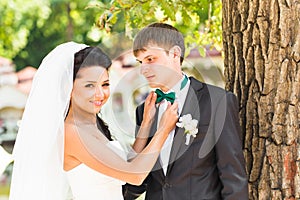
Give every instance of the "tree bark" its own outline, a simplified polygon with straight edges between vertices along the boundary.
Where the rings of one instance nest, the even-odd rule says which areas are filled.
[[[240,122],[244,135],[244,154],[246,161],[246,167],[249,177],[249,199],[279,199],[300,199],[300,103],[300,0],[222,0],[223,6],[223,20],[222,25],[223,31],[224,61],[226,84],[226,89],[234,92],[238,96],[240,105]]]
[[[66,4],[67,12],[68,21],[66,33],[67,40],[69,41],[73,40],[74,37],[72,36],[74,35],[73,20],[71,16],[71,11],[72,11],[70,3],[71,2],[67,2]]]

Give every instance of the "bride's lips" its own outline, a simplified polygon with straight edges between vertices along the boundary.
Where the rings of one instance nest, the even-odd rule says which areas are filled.
[[[104,101],[96,100],[92,102],[95,106],[99,107],[102,106],[102,102]]]

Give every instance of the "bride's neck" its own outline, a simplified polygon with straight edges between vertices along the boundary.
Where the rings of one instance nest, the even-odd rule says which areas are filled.
[[[68,114],[65,121],[67,122],[79,124],[84,124],[86,125],[91,124],[96,125],[96,116],[97,115],[89,113],[80,111],[82,110],[76,109],[76,111],[75,113],[71,105]]]

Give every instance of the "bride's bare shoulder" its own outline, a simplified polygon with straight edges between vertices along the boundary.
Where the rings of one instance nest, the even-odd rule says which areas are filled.
[[[65,122],[64,124],[64,128],[67,129],[73,129],[75,125],[74,123],[70,122]]]
[[[65,137],[67,140],[70,139],[78,137],[78,133],[76,125],[74,123],[70,123],[66,122],[64,124],[64,129]]]
[[[64,155],[64,170],[67,171],[68,171],[79,165],[81,162],[78,158],[78,153],[77,151],[81,149],[81,145],[79,141],[78,137],[75,131],[74,130],[74,124],[70,123],[65,123],[64,127],[65,129],[65,136]]]

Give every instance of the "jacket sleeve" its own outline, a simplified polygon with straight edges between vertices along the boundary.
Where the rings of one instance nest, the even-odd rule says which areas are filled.
[[[126,183],[126,184],[122,186],[122,189],[124,200],[132,200],[136,199],[146,191],[146,183],[145,185],[146,180],[139,186],[137,186]]]
[[[216,153],[217,161],[217,165],[219,172],[219,176],[223,186],[221,193],[223,199],[230,200],[239,199],[244,200],[248,199],[248,181],[247,174],[245,168],[245,162],[243,154],[242,145],[241,129],[240,127],[238,113],[238,102],[236,97],[232,92],[227,92],[218,105],[215,115],[215,133],[221,132],[217,137],[215,149]],[[224,118],[220,117],[222,114]]]

